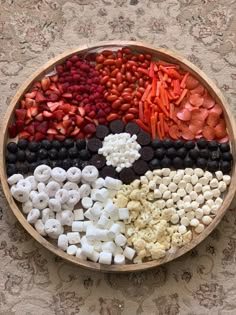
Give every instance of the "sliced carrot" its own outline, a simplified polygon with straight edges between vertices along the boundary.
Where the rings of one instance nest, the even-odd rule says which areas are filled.
[[[181,127],[182,133],[182,137],[186,140],[193,140],[195,136],[193,132],[190,130],[188,126],[184,127]]]
[[[208,126],[213,127],[214,127],[218,124],[220,117],[217,113],[213,112],[209,112],[206,122]]]
[[[162,112],[167,116],[165,117],[169,117],[169,112],[168,114],[167,110],[159,97],[157,97],[156,96],[155,101],[160,108]]]
[[[198,86],[199,82],[198,80],[191,75],[190,74],[187,78],[185,84],[186,82],[186,88],[190,90],[194,89]]]
[[[177,80],[173,80],[173,93],[176,95],[180,95],[181,93],[180,83],[179,79],[175,79]]]
[[[206,140],[210,141],[214,139],[215,137],[215,131],[213,127],[208,126],[204,126],[202,133],[204,138],[205,136]]]
[[[183,121],[189,121],[191,118],[191,112],[187,109],[181,109],[183,110],[179,110],[176,115],[177,118]]]
[[[171,125],[173,126],[169,127],[169,131],[167,132],[169,132],[169,136],[173,139],[175,140],[179,139],[179,138],[181,135],[181,133],[178,126],[176,125]]]
[[[205,119],[206,119],[208,115],[208,111],[205,109],[194,109],[191,111],[192,119],[192,120],[196,120],[205,121]]]
[[[186,89],[186,81],[189,75],[189,72],[186,72],[180,84],[180,87],[184,89],[185,87]]]
[[[160,121],[157,123],[157,130],[158,136],[160,140],[163,140],[163,137],[162,136],[160,124],[161,124]]]
[[[161,65],[159,67],[160,70],[167,74],[168,74],[168,70],[165,66]]]
[[[222,138],[226,136],[227,134],[226,128],[220,124],[219,124],[214,128],[215,130],[215,134],[217,138]]]
[[[175,104],[178,105],[179,105],[186,95],[188,91],[187,89],[184,89],[181,94],[179,98]]]
[[[203,85],[199,84],[197,87],[191,90],[190,91],[191,94],[196,94],[203,95],[205,93],[205,89]]]
[[[225,137],[218,140],[219,143],[222,143],[230,141],[229,140],[229,136],[228,135],[226,136]]]
[[[192,119],[189,124],[196,127],[196,128],[201,129],[202,129],[205,123],[204,120],[200,119]]]
[[[207,109],[211,109],[215,104],[215,102],[213,98],[209,95],[208,95],[204,96],[203,106],[202,104],[202,106]]]
[[[219,104],[215,104],[209,111],[210,112],[214,112],[219,114],[220,115],[221,115],[223,111],[222,110],[221,106]]]
[[[194,124],[190,124],[189,127],[190,131],[195,135],[197,135],[197,134],[202,132],[202,128],[200,128]]]
[[[204,100],[203,97],[202,97],[198,94],[191,94],[189,98],[190,103],[195,106],[198,107],[200,107],[202,105]]]

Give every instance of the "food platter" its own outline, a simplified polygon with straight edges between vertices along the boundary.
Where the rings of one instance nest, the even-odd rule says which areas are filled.
[[[182,57],[175,53],[165,49],[152,47],[142,43],[121,41],[114,41],[110,42],[103,42],[91,45],[85,45],[64,53],[49,61],[45,65],[41,67],[23,84],[14,97],[8,109],[2,124],[2,136],[0,145],[1,153],[1,179],[4,192],[11,209],[24,228],[30,233],[33,238],[50,251],[66,260],[71,262],[79,266],[106,272],[126,272],[143,270],[155,267],[164,263],[169,262],[176,258],[181,256],[193,248],[206,238],[217,225],[222,218],[230,204],[235,194],[234,188],[236,181],[234,160],[228,167],[229,156],[235,156],[235,122],[229,106],[220,91],[212,81],[208,79],[204,73],[191,63]],[[119,140],[124,148],[126,142],[133,135],[132,132],[124,142],[119,136],[114,137],[116,134],[123,134],[122,131],[117,132],[117,124],[114,123],[118,118],[124,125],[124,130],[127,136],[128,125],[131,121],[135,123],[139,131],[133,140],[134,140],[137,150],[143,150],[140,158],[140,154],[132,157],[138,160],[134,161],[129,158],[126,162],[129,164],[121,166],[118,160],[114,161],[114,156],[111,160],[112,166],[116,167],[119,180],[123,179],[122,184],[130,185],[135,180],[139,180],[139,177],[146,175],[138,170],[144,165],[150,165],[152,161],[152,171],[163,169],[166,173],[164,177],[168,177],[170,173],[169,168],[173,170],[180,169],[198,169],[198,174],[200,166],[195,162],[194,167],[191,165],[192,161],[184,159],[186,164],[181,164],[180,160],[175,160],[176,148],[172,151],[173,156],[165,161],[161,160],[163,164],[159,164],[158,158],[155,158],[155,162],[159,165],[154,165],[153,158],[147,158],[147,155],[150,154],[150,150],[154,152],[154,146],[149,150],[142,148],[148,145],[142,142],[144,138],[140,136],[140,132],[149,133],[153,139],[158,138],[162,141],[169,135],[172,144],[181,139],[184,141],[185,148],[187,148],[187,141],[190,148],[196,150],[195,147],[191,147],[193,142],[197,143],[204,135],[209,142],[208,146],[216,144],[210,142],[217,141],[217,150],[214,150],[214,156],[215,162],[211,165],[208,158],[207,166],[205,165],[204,171],[209,171],[209,166],[211,172],[220,171],[222,166],[223,173],[227,174],[226,179],[229,174],[231,181],[227,183],[227,190],[221,190],[222,194],[218,195],[217,189],[223,175],[218,174],[212,184],[212,187],[215,188],[216,199],[222,197],[223,202],[214,214],[210,213],[207,217],[211,222],[205,224],[201,233],[196,232],[197,227],[193,224],[190,228],[188,223],[184,224],[181,216],[180,218],[181,224],[186,229],[191,230],[191,240],[183,245],[173,250],[167,250],[163,256],[156,259],[154,254],[151,256],[155,258],[150,259],[150,253],[148,259],[138,260],[134,264],[131,259],[127,261],[128,254],[124,263],[110,264],[106,264],[106,260],[99,260],[99,252],[95,261],[100,261],[101,263],[91,261],[91,259],[81,259],[57,247],[57,241],[46,238],[37,231],[34,227],[35,222],[31,221],[31,225],[27,220],[27,213],[22,213],[22,209],[20,203],[15,201],[12,196],[14,188],[10,190],[7,178],[14,174],[12,162],[15,158],[9,152],[9,148],[7,149],[7,144],[12,141],[9,137],[13,138],[17,136],[22,139],[28,138],[30,142],[34,141],[39,142],[44,139],[43,128],[39,129],[36,124],[37,131],[33,130],[29,126],[39,114],[38,120],[42,123],[42,119],[46,120],[46,133],[50,140],[57,139],[65,144],[65,138],[72,138],[77,140],[88,136],[87,145],[93,148],[89,151],[92,155],[94,144],[99,142],[103,143],[96,152],[96,156],[104,154],[107,163],[107,153],[105,153],[105,141],[106,137],[100,138],[92,143],[91,139],[97,131],[98,134],[98,125],[108,125],[113,123],[113,127],[108,127],[112,136],[110,143],[113,141],[113,147],[114,151]],[[83,105],[80,98],[72,100],[73,89],[70,90],[70,84],[63,86],[66,90],[60,93],[60,97],[65,100],[63,104],[58,104],[58,98],[57,93],[52,93],[53,89],[58,84],[67,84],[67,79],[70,83],[78,78],[71,79],[68,74],[60,77],[60,66],[65,73],[62,65],[66,64],[73,72],[73,57],[78,55],[95,65],[97,71],[100,76],[97,83],[106,87],[100,90],[98,88],[95,92],[100,92],[104,94],[106,101],[110,104],[110,108],[104,113],[106,106],[100,108],[86,107],[86,105],[95,102],[92,98],[88,99],[90,94],[83,93]],[[57,121],[56,127],[52,128],[51,118],[54,112],[58,110],[58,106],[64,110],[63,117],[68,116],[69,123],[63,124]],[[72,111],[77,111],[76,107],[80,107],[79,118],[87,117],[86,123],[71,119]],[[119,218],[120,222],[123,214],[123,216],[126,227],[125,235],[129,240],[129,236],[126,232],[128,228],[127,218],[124,214],[124,210],[120,209],[126,209],[126,206],[119,206],[120,216]],[[38,103],[47,104],[48,107],[45,107],[42,112],[33,112]],[[17,123],[18,131],[15,135],[15,114],[18,119],[20,114],[22,123]],[[192,177],[196,174],[188,170],[181,176],[189,177],[190,183]],[[230,146],[230,152],[224,152],[224,147],[220,143],[229,142]],[[119,58],[125,61],[127,68],[125,73],[121,71],[122,67],[122,61],[119,65]],[[123,85],[123,81],[127,82],[128,87],[124,85],[121,89],[122,93],[117,92],[119,84]],[[44,82],[45,86],[50,83],[52,88],[47,87],[43,88],[35,82]],[[84,85],[89,85],[96,82],[91,81],[91,77],[88,76]],[[145,108],[145,103],[151,103],[151,115],[147,114],[150,108]],[[135,163],[138,165],[134,170],[128,172],[121,169],[130,169]],[[28,92],[28,97],[33,103],[29,105],[25,104]],[[89,73],[90,69],[82,65],[84,73]],[[165,198],[165,205],[169,200],[173,200],[173,195]],[[86,202],[92,201],[83,199],[84,209],[88,209]],[[205,125],[199,126],[197,120],[201,120],[205,121]],[[162,98],[163,93],[168,96],[167,104],[165,104],[165,99]],[[123,55],[120,57],[116,55],[123,47]],[[136,163],[143,155],[145,157],[141,164]],[[137,57],[132,59],[128,56],[132,53],[132,56],[141,56],[137,62]],[[73,161],[69,166],[65,165],[66,170],[75,165]],[[91,126],[87,126],[93,124],[95,118],[95,130],[91,130]],[[58,74],[61,79],[60,83],[54,78]],[[34,159],[33,149],[28,159]],[[42,91],[36,96],[35,88],[38,91],[41,87]],[[103,113],[99,122],[98,111]],[[161,177],[161,173],[157,171],[154,175]],[[226,159],[223,163],[220,159],[223,155]],[[81,60],[78,60],[74,57],[75,62],[79,62],[81,68]],[[71,126],[71,123],[73,127],[68,134],[66,133]],[[5,159],[6,154],[10,155],[7,161]],[[186,197],[184,208],[189,200]],[[136,252],[141,255],[137,245]],[[130,98],[130,94],[135,95],[134,99]],[[30,118],[27,111],[30,107]],[[107,82],[111,79],[111,87]],[[76,93],[81,95],[82,91],[77,91]],[[66,104],[70,104],[67,112]],[[30,173],[30,169],[27,168],[26,173]],[[132,242],[128,240],[131,244],[127,244],[132,248]],[[224,123],[226,124],[225,128],[221,129]],[[144,178],[142,184],[146,186]],[[189,219],[190,221],[197,218],[195,217]],[[136,173],[134,178],[130,175]],[[206,202],[208,199],[208,194],[206,194]],[[118,201],[117,200],[117,195],[112,196]],[[111,71],[115,71],[110,77]],[[192,89],[188,88],[192,83]],[[148,102],[148,94],[151,98]],[[199,154],[192,151],[191,154]],[[203,154],[209,154],[206,152],[200,152]],[[57,168],[58,164],[52,164]],[[118,240],[114,243],[118,246]],[[100,250],[105,253],[108,250]],[[115,52],[116,58],[113,55],[114,50]],[[203,133],[199,131],[202,127]],[[169,166],[168,161],[173,164]],[[218,168],[214,169],[216,163]],[[204,158],[200,157],[203,163]],[[120,247],[124,248],[121,242]],[[67,119],[62,118],[62,122]],[[159,148],[155,146],[155,151]],[[166,187],[170,184],[166,182]],[[187,183],[182,183],[185,187]],[[112,153],[108,150],[111,157]],[[48,90],[52,91],[46,94]],[[109,144],[109,139],[107,139],[107,143]],[[176,223],[170,224],[170,227]],[[113,82],[116,87],[112,86]],[[98,165],[97,159],[95,164]],[[67,229],[64,233],[66,236]],[[186,87],[186,79],[188,83]],[[193,184],[197,186],[197,182]],[[129,195],[125,196],[129,199]],[[190,77],[195,78],[190,80]],[[101,176],[101,171],[98,175]],[[160,207],[159,212],[162,212]],[[136,77],[134,75],[138,72]],[[18,112],[14,110],[19,109]],[[135,127],[130,124],[129,126]],[[36,133],[38,138],[36,139]],[[9,164],[11,164],[11,170]],[[137,139],[138,143],[135,142]]]

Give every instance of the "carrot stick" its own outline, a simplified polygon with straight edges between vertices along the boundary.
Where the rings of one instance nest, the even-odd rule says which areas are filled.
[[[135,121],[139,126],[141,128],[145,131],[149,133],[150,133],[150,128],[149,130],[148,126],[145,125],[142,120],[138,119],[135,120]]]
[[[156,96],[157,86],[157,79],[155,76],[152,81],[152,92],[151,96],[154,97]]]
[[[145,91],[144,92],[142,96],[141,101],[145,101],[152,87],[152,85],[150,84],[148,84]]]
[[[180,87],[184,89],[186,86],[186,81],[189,75],[189,72],[186,72],[180,84]]]
[[[143,119],[143,102],[141,101],[139,101],[139,117],[142,121]]]
[[[169,74],[165,73],[163,79],[163,81],[167,81],[168,79],[168,75]]]
[[[157,72],[158,71],[158,67],[157,64],[154,64],[154,72]]]
[[[160,140],[163,140],[162,133],[161,132],[160,123],[161,125],[160,120],[157,124],[157,130],[158,136]]]
[[[154,62],[151,62],[150,64],[149,77],[154,78]]]
[[[180,87],[180,83],[179,79],[175,79],[177,80],[173,80],[173,85],[174,91],[173,91],[175,95],[180,95],[181,93]]]
[[[169,114],[167,110],[159,97],[157,97],[156,96],[155,101],[160,108],[163,113],[164,113],[166,117],[169,117]]]
[[[164,118],[163,113],[160,113],[159,117],[160,119],[160,130],[163,137],[164,137]]]
[[[171,67],[178,68],[178,66],[164,61],[160,60],[157,62],[157,64],[158,66],[163,65],[161,66],[167,67]]]
[[[161,65],[160,64],[159,69],[165,73],[169,74],[168,73],[168,69],[165,68],[167,67],[165,67]]]
[[[170,103],[170,119],[173,119],[174,113],[174,107],[173,103]]]
[[[168,96],[166,92],[166,91],[163,86],[160,86],[160,96],[161,100],[165,107],[167,107],[168,110],[169,107],[169,101]]]
[[[153,114],[151,117],[151,128],[152,138],[154,139],[156,136],[156,131],[155,128],[156,130],[155,126],[156,122],[155,121],[155,117]]]
[[[169,128],[167,123],[164,119],[164,130],[165,134],[167,134],[169,130]]]
[[[161,82],[159,81],[157,81],[156,97],[157,95],[159,98],[160,92],[160,88]]]
[[[178,100],[175,104],[177,105],[181,104],[180,103],[183,99],[187,93],[188,91],[188,89],[184,89],[181,94]]]
[[[171,78],[179,79],[180,81],[181,77],[180,73],[175,70],[176,69],[170,68],[172,69],[168,69],[167,72],[168,76],[173,77]]]

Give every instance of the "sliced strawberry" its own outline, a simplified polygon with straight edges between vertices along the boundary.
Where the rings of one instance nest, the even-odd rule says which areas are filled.
[[[53,116],[53,114],[52,113],[47,111],[43,111],[43,115],[44,117],[49,118]]]
[[[46,139],[50,140],[51,142],[54,138],[54,135],[50,134],[49,133],[46,137]]]
[[[79,115],[76,115],[76,124],[77,126],[81,126],[83,124],[84,120],[84,118]]]
[[[72,96],[73,98],[72,93],[66,93],[62,94],[62,97],[67,98],[72,98]]]
[[[15,121],[16,127],[18,132],[20,132],[24,130],[25,122],[22,120],[17,120]]]
[[[72,122],[73,124],[72,120],[63,120],[62,125],[63,123],[63,125],[66,129],[70,127],[71,125],[72,127]]]
[[[20,107],[21,109],[25,109],[26,108],[25,101],[26,100],[21,100],[20,103]]]
[[[25,125],[28,125],[31,121],[32,123],[33,118],[27,118],[25,121]]]
[[[71,106],[70,104],[66,103],[67,104],[60,105],[59,109],[60,107],[60,110],[64,110],[62,111],[67,114],[68,113],[70,112]]]
[[[76,127],[74,129],[70,134],[70,136],[74,136],[73,137],[79,134],[80,130],[80,128]]]
[[[65,140],[66,136],[57,134],[57,135],[54,136],[54,138],[60,141],[61,141]]]
[[[25,131],[23,131],[19,133],[18,136],[20,139],[26,138],[27,140],[30,136],[31,135],[27,132]]]
[[[30,136],[29,136],[28,140],[31,141],[35,140],[34,139],[34,136],[32,135]]]
[[[50,80],[53,82],[57,82],[58,80],[58,74],[56,74],[51,76],[50,75]]]
[[[52,128],[50,128],[47,130],[47,134],[51,134],[54,135],[58,134],[57,130]]]
[[[82,132],[80,132],[76,137],[76,139],[84,139],[85,138],[85,134]]]
[[[37,81],[36,80],[33,84],[33,89],[37,88],[36,89],[38,90],[41,89],[41,82]]]
[[[43,121],[41,124],[36,127],[36,131],[43,133],[41,134],[46,134],[48,129],[48,125],[49,125],[47,121]]]
[[[9,126],[8,127],[9,137],[11,138],[15,138],[17,135],[17,129],[15,123]]]
[[[28,132],[29,134],[34,135],[35,133],[35,126],[32,124],[31,124],[25,128],[24,131]]]
[[[39,114],[34,118],[38,121],[43,121],[44,118],[42,113],[41,113]]]
[[[25,101],[25,106],[27,109],[33,106],[35,106],[36,103],[34,99],[28,98],[26,98]]]
[[[85,109],[84,108],[80,106],[79,108],[78,106],[78,111],[79,113],[82,117],[85,116],[86,112],[85,114]]]
[[[64,135],[66,135],[66,130],[62,123],[61,122],[56,125],[56,130],[60,133]]]
[[[49,89],[55,92],[56,94],[60,95],[62,93],[59,88],[58,85],[57,85],[54,83],[52,83],[49,87]]]
[[[66,135],[69,136],[71,135],[71,132],[73,132],[74,128],[75,127],[71,126],[70,127],[69,126],[67,130],[66,128]]]
[[[35,141],[40,141],[44,139],[45,139],[45,134],[44,134],[40,132],[36,132],[35,137],[34,136]]]
[[[27,113],[26,109],[17,109],[16,108],[15,113],[17,120],[24,120],[26,116],[26,111]]]
[[[38,102],[38,103],[47,101],[47,100],[43,94],[42,92],[38,91],[36,95],[36,99],[35,97],[36,102]]]
[[[57,110],[53,112],[53,118],[57,120],[58,122],[61,121],[64,115],[64,112],[61,110]]]
[[[63,122],[65,120],[69,120],[70,116],[69,118],[69,115],[65,115],[63,118]]]
[[[30,113],[31,117],[34,117],[38,115],[39,109],[37,106],[34,106],[28,109],[28,110]]]
[[[45,91],[48,90],[49,86],[50,86],[51,82],[49,77],[44,77],[41,81],[41,85],[43,90]]]
[[[58,94],[54,93],[52,93],[49,95],[49,99],[52,101],[56,101],[60,99],[58,98],[60,98]]]
[[[70,112],[68,113],[72,114],[76,113],[78,108],[79,107],[71,105]]]
[[[27,98],[34,99],[37,93],[37,90],[36,90],[29,92],[25,94],[25,98]]]

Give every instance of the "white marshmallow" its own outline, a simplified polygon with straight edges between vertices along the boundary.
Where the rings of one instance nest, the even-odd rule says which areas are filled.
[[[68,255],[72,256],[76,255],[77,249],[78,249],[76,245],[72,245],[68,246],[67,250],[66,250]]]
[[[109,264],[107,265],[111,264],[112,260],[112,254],[107,252],[100,252],[99,257],[99,263],[102,264]]]
[[[84,214],[83,209],[75,209],[74,212],[74,220],[84,220]]]
[[[129,219],[129,210],[126,208],[119,208],[118,211],[118,215],[120,220],[124,220]]]
[[[83,207],[83,208],[87,209],[91,208],[93,204],[93,200],[89,197],[83,197],[81,201],[81,203]]]
[[[80,236],[79,232],[68,232],[67,235],[67,237],[69,244],[76,244],[80,242]]]
[[[203,232],[205,228],[203,224],[200,223],[195,229],[195,232],[199,234]]]
[[[84,227],[84,222],[81,222],[76,221],[72,222],[72,231],[75,232],[85,232]]]
[[[118,254],[114,256],[114,264],[120,265],[125,264],[125,259],[124,255]]]
[[[61,234],[58,239],[58,244],[57,242],[58,247],[64,251],[67,251],[68,245],[68,240],[67,235],[63,234]]]

